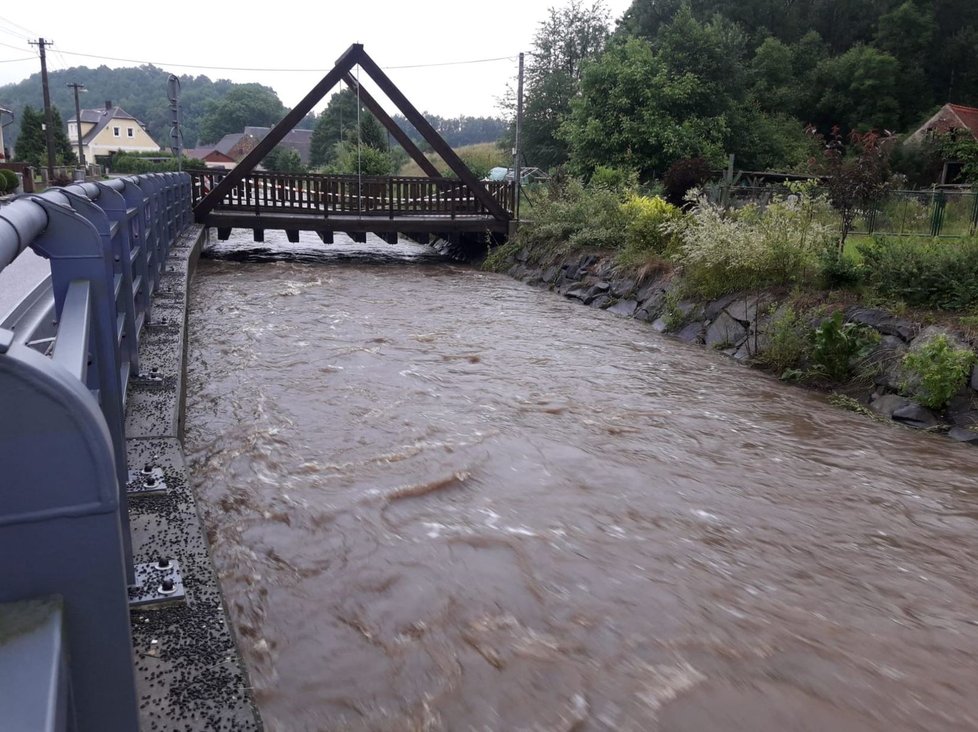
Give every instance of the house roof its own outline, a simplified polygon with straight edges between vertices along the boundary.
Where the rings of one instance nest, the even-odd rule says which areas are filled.
[[[955,115],[961,121],[962,125],[970,131],[977,141],[978,139],[978,108],[952,104],[948,104],[947,106]]]
[[[83,144],[87,144],[95,137],[113,120],[131,120],[142,126],[141,122],[120,107],[116,106],[109,109],[86,109],[82,110],[80,115],[82,123],[94,123],[95,126],[85,134],[82,140]],[[77,120],[73,115],[68,121],[68,123],[73,123]]]
[[[941,109],[924,123],[921,127],[908,138],[907,142],[914,142],[932,134],[944,134],[956,130],[966,130],[974,139],[978,141],[978,108],[947,103]]]
[[[279,144],[284,147],[296,151],[304,164],[308,164],[310,158],[311,148],[311,140],[313,131],[308,129],[292,129],[287,133]],[[261,140],[271,131],[271,128],[265,127],[250,127],[245,127],[244,134],[250,134]]]
[[[213,162],[227,162],[234,163],[234,159],[218,150],[213,146],[204,146],[191,149],[184,149],[182,152],[184,156],[191,158]]]
[[[226,135],[214,145],[215,149],[226,155],[230,154],[246,138],[254,138],[256,143],[268,135],[272,128],[266,127],[246,126],[243,132],[237,133],[230,133]],[[293,129],[287,133],[279,144],[284,147],[293,150],[297,153],[304,164],[308,164],[310,158],[312,130],[304,129]]]

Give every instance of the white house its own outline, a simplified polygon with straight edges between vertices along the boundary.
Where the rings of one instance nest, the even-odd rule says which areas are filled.
[[[142,123],[120,107],[112,105],[111,101],[106,101],[104,109],[87,109],[81,110],[82,151],[87,162],[95,162],[95,155],[107,155],[114,151],[135,152],[157,152],[162,149],[150,136],[143,127]],[[68,120],[68,137],[78,155],[78,123],[74,116]]]

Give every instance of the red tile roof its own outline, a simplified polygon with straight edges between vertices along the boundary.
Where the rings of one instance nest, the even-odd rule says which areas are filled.
[[[978,108],[952,104],[946,105],[952,110],[961,121],[971,132],[974,137],[978,140]]]

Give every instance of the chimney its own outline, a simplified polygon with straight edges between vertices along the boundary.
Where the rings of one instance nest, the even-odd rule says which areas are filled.
[[[110,112],[113,106],[111,100],[105,100],[105,110]]]

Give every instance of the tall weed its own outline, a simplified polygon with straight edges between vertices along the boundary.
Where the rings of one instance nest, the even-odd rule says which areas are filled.
[[[818,269],[818,254],[833,244],[835,238],[832,227],[823,223],[829,205],[824,197],[802,190],[795,194],[777,198],[764,208],[751,204],[740,209],[727,211],[700,195],[690,199],[693,204],[689,216],[665,227],[681,236],[680,258],[684,280],[691,291],[705,297],[716,297],[725,293],[791,283],[810,279]]]

